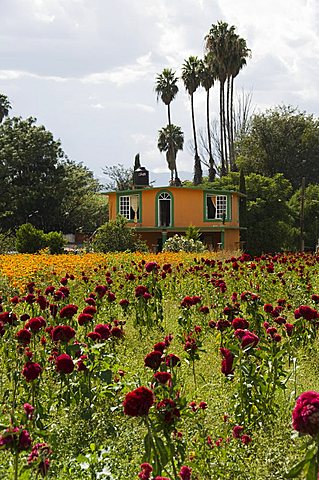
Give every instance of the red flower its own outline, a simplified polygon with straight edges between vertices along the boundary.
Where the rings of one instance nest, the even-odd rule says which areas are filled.
[[[156,271],[159,267],[159,265],[155,262],[148,262],[145,266],[145,270],[149,273],[153,271]]]
[[[220,352],[223,357],[221,368],[221,371],[225,376],[232,375],[234,371],[233,367],[234,355],[229,349],[224,348],[220,348]]]
[[[103,285],[97,285],[95,288],[95,292],[98,294],[99,298],[103,298],[107,291],[107,287]]]
[[[168,354],[165,359],[166,366],[170,367],[174,367],[180,364],[180,359],[177,355],[173,354]]]
[[[241,441],[244,445],[248,445],[252,440],[252,439],[249,435],[245,434],[244,433],[241,437]]]
[[[75,335],[75,330],[71,327],[67,325],[59,325],[55,327],[54,327],[51,332],[51,337],[54,342],[55,342],[59,341],[68,343]]]
[[[96,307],[92,305],[88,305],[88,306],[84,308],[82,313],[91,315],[93,316],[97,311]]]
[[[140,465],[141,470],[142,471],[138,473],[138,477],[142,480],[149,480],[150,478],[151,473],[153,470],[152,466],[148,463],[144,463]]]
[[[319,431],[319,392],[313,391],[306,391],[301,394],[297,399],[295,407],[292,413],[293,424],[293,428],[297,431],[303,434],[308,434],[312,436],[318,435]]]
[[[175,402],[172,400],[168,398],[164,398],[162,401],[158,402],[156,407],[162,415],[163,417],[163,421],[168,424],[171,424],[175,419],[180,417],[180,411],[177,407]]]
[[[182,466],[180,470],[179,475],[181,479],[182,480],[191,480],[191,476],[192,470],[190,467],[186,466]]]
[[[246,319],[237,317],[239,318],[234,318],[232,322],[232,325],[235,330],[240,329],[245,329],[249,328],[249,323]]]
[[[45,310],[49,304],[49,303],[43,295],[39,295],[36,300],[36,301],[39,305],[41,310]]]
[[[113,327],[110,332],[112,337],[116,338],[121,339],[124,337],[124,332],[121,328],[117,327]]]
[[[28,361],[24,366],[22,371],[22,375],[25,377],[27,382],[31,382],[39,377],[42,371],[42,367],[37,363],[30,361]]]
[[[135,295],[136,297],[140,297],[144,296],[145,293],[147,293],[147,287],[143,286],[144,285],[140,285],[135,288]]]
[[[144,359],[144,364],[145,366],[153,369],[153,370],[157,370],[162,362],[162,352],[158,351],[151,351]]]
[[[243,430],[244,430],[244,427],[239,425],[237,425],[233,427],[232,433],[234,438],[241,438]]]
[[[16,337],[19,343],[23,345],[25,345],[29,344],[32,336],[30,332],[26,329],[25,328],[20,330],[16,333]]]
[[[26,322],[25,327],[26,328],[30,330],[34,333],[38,333],[40,330],[46,326],[46,322],[44,318],[41,316],[39,317],[35,317],[30,319]]]
[[[99,334],[101,339],[106,340],[111,336],[111,324],[97,324],[94,329],[94,333],[98,333]]]
[[[93,316],[87,313],[80,313],[79,317],[78,318],[78,322],[80,326],[86,325],[87,324],[91,321],[93,320]]]
[[[19,437],[18,450],[20,451],[27,450],[30,448],[31,444],[31,438],[29,432],[26,430],[22,430]]]
[[[295,327],[293,324],[287,323],[284,325],[288,336],[291,336]]]
[[[166,347],[167,346],[165,342],[160,342],[156,343],[153,347],[153,348],[155,351],[159,351],[163,353],[164,353],[164,351]]]
[[[137,417],[148,415],[150,409],[154,403],[154,397],[153,392],[146,387],[142,386],[128,393],[125,398],[123,402],[124,411],[125,415]]]
[[[23,406],[25,412],[28,419],[31,419],[34,411],[36,409],[33,406],[28,403],[25,403]]]
[[[72,358],[67,354],[60,354],[56,359],[56,371],[60,373],[62,373],[69,374],[73,372],[74,368],[74,364]]]
[[[168,372],[158,372],[154,374],[154,378],[160,383],[163,385],[165,385],[172,377],[170,373]]]
[[[77,312],[78,308],[77,306],[73,304],[69,304],[62,308],[59,313],[60,314],[60,318],[72,318]]]
[[[273,310],[273,306],[270,304],[265,304],[264,307],[263,306],[265,312],[267,313],[271,313]]]
[[[102,336],[97,332],[91,332],[87,334],[87,337],[93,340],[94,341],[103,339],[102,338]]]

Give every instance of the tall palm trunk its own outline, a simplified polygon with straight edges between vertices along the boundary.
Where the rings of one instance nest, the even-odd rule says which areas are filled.
[[[170,108],[170,104],[169,102],[167,106],[168,108],[168,124],[171,125],[171,117]]]
[[[235,159],[234,144],[234,138],[235,134],[234,129],[234,106],[233,102],[234,84],[234,78],[232,75],[231,80],[230,103],[230,135],[231,133],[230,142],[230,149],[231,169],[232,171],[236,171]]]
[[[231,96],[230,88],[231,84],[230,82],[230,78],[228,75],[227,82],[227,89],[226,110],[226,116],[227,114],[226,123],[228,151],[228,161],[229,169],[227,170],[232,170],[231,146],[231,129],[230,124],[231,120],[231,103],[230,94]]]
[[[228,164],[227,157],[228,159],[227,150],[227,146],[226,129],[225,108],[225,93],[224,89],[225,85],[225,82],[222,82],[221,87],[221,141],[223,145],[223,169],[222,167],[223,173],[221,174],[225,175],[228,171]]]
[[[192,121],[193,133],[195,152],[195,156],[198,157],[198,151],[197,140],[195,123],[194,106],[193,93],[191,96],[191,107]]]
[[[220,117],[220,145],[221,165],[221,174],[222,176],[226,174],[225,165],[224,151],[223,132],[223,99],[222,101],[223,95],[223,89],[222,82],[220,82],[220,90],[219,107],[220,113],[219,111]]]
[[[210,112],[209,103],[210,97],[209,93],[210,89],[208,87],[207,91],[206,100],[206,110],[207,130],[208,141],[209,155],[209,173],[208,177],[210,182],[214,181],[215,177],[214,158],[213,160],[212,149],[211,139],[210,124]]]

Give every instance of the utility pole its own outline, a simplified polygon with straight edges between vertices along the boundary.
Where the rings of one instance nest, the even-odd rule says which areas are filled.
[[[300,214],[300,251],[303,252],[305,247],[304,242],[304,211],[305,191],[305,177],[302,177],[301,191],[301,195]]]

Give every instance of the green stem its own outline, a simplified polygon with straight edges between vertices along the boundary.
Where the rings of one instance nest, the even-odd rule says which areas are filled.
[[[19,463],[19,454],[18,450],[15,454],[14,459],[14,475],[13,480],[18,480]]]
[[[193,358],[192,362],[192,366],[194,381],[195,391],[195,395],[197,391],[197,383],[196,376],[195,365],[195,361]]]

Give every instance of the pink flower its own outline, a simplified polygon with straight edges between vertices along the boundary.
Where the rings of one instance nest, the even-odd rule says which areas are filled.
[[[191,480],[191,476],[192,470],[190,467],[186,466],[182,466],[180,470],[179,475],[181,479],[182,480]]]
[[[292,417],[293,421],[292,425],[295,430],[303,434],[307,434],[313,436],[318,435],[319,431],[319,392],[313,391],[306,391],[301,394],[297,399],[296,404],[292,413]]]
[[[27,417],[29,420],[32,419],[32,416],[35,409],[33,406],[28,403],[25,403],[23,406],[25,412]]]

